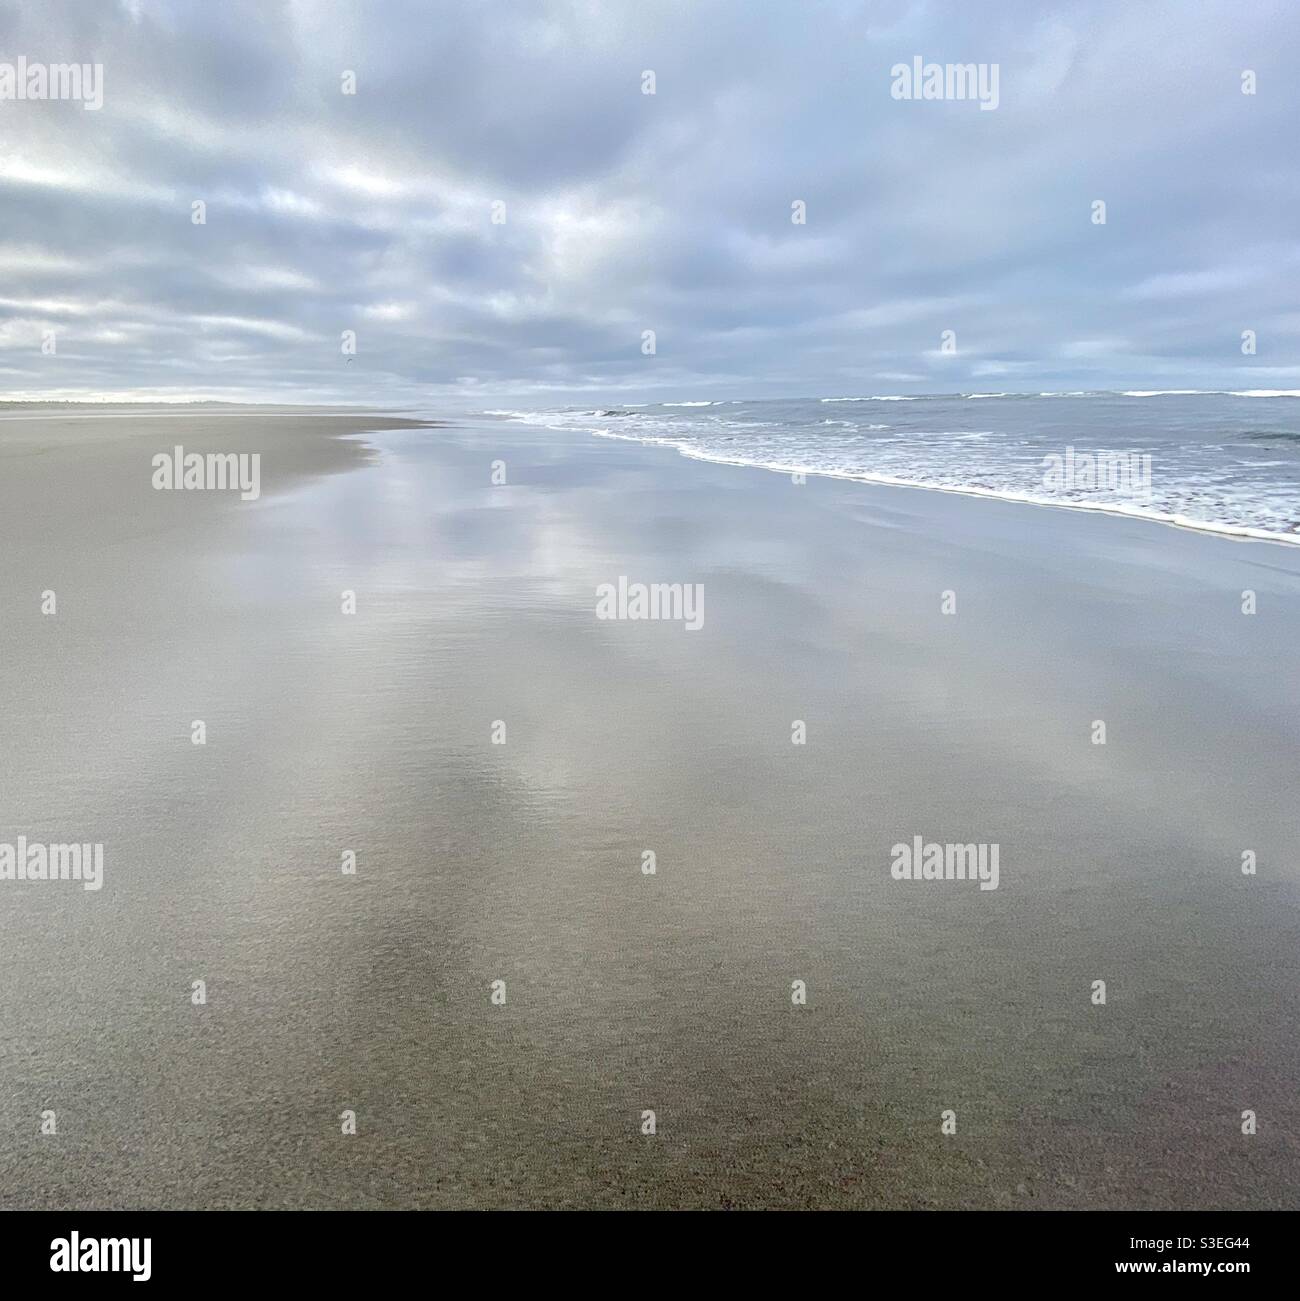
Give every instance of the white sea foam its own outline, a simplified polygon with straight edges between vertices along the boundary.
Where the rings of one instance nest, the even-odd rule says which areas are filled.
[[[963,430],[956,403],[968,394],[924,399],[892,395],[862,398],[728,402],[723,411],[653,410],[510,412],[510,418],[546,427],[671,448],[692,460],[906,487],[1144,519],[1228,537],[1300,544],[1300,426],[1279,412],[1259,439],[1228,444],[1243,451],[1227,453],[1224,436],[1242,416],[1230,393],[1201,397],[1201,391],[1133,390],[1127,395],[1162,396],[1183,403],[1168,427],[1139,402],[1125,418],[1116,407],[1080,408],[1074,417],[1054,401],[1035,410],[1036,394],[1017,394],[980,410],[990,428]],[[1086,432],[1094,450],[1127,446],[1153,458],[1155,493],[1151,500],[1138,500],[1114,485],[1064,495],[1045,486],[1044,456],[1060,452],[1062,419]],[[885,400],[922,401],[916,412],[900,411],[891,425],[825,418],[816,404],[829,401],[867,402]],[[1299,397],[1300,392],[1252,389],[1249,393]],[[1049,394],[1054,398],[1106,396],[1088,392]],[[1285,460],[1291,439],[1296,443],[1296,457]]]
[[[923,400],[918,396],[894,395],[876,395],[863,397],[824,397],[817,400],[824,403],[848,403],[882,401],[912,401]]]
[[[1179,513],[1140,508],[1124,504],[1070,500],[1044,494],[1038,495],[1011,490],[941,484],[889,474],[829,469],[814,465],[766,462],[711,453],[667,439],[647,439],[604,431],[592,431],[603,437],[673,446],[685,457],[706,462],[769,471],[785,475],[797,473],[822,477],[986,498],[1042,507],[1094,512],[1160,523],[1231,538],[1300,545],[1300,534],[1201,520]]]
[[[1255,398],[1269,398],[1300,397],[1300,390],[1251,389],[1253,390],[1173,390],[1125,391],[1120,395],[1128,397],[1186,396],[1225,396]]]

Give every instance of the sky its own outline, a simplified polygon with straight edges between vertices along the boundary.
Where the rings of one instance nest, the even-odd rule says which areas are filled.
[[[0,0],[0,64],[102,64],[102,108],[67,100],[0,99],[0,397],[164,398],[453,405],[1077,389],[1300,388],[1300,10],[1293,0],[1077,0],[431,0]],[[998,101],[895,98],[895,66],[923,62],[997,65]],[[1242,354],[1242,331],[1255,331],[1255,353]]]

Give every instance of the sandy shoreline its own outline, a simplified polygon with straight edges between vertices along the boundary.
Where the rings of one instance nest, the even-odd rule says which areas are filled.
[[[897,477],[833,471],[816,467],[799,467],[735,460],[677,449],[686,458],[741,468],[759,469],[790,477],[794,471],[805,475],[880,486],[897,487],[992,500],[1049,509],[1093,512],[1237,540],[1260,541],[1289,546],[1300,546],[1300,535],[1207,522],[1176,514],[1144,511],[1103,504],[1091,504],[1074,501],[1050,501],[1026,495],[1014,495],[1004,491],[972,487],[955,487],[914,482]],[[654,441],[605,432],[594,436],[650,444]]]
[[[0,689],[0,842],[22,834],[104,842],[104,890],[0,882],[0,934],[12,971],[0,998],[0,1186],[5,1206],[1290,1206],[1300,1192],[1296,1121],[1300,816],[1289,793],[1300,748],[1300,684],[1293,673],[1300,553],[1094,514],[812,477],[804,484],[639,445],[501,423],[428,430],[397,418],[344,414],[245,421],[187,416],[109,435],[91,421],[0,422]],[[153,491],[148,455],[176,444],[262,453],[263,497]],[[1000,888],[890,879],[889,847],[913,837],[1000,845]],[[596,620],[593,591],[620,578],[705,585],[705,626]],[[39,1135],[43,1109],[58,1111],[58,1136]],[[43,590],[58,591],[58,616],[40,614]],[[191,1006],[192,980],[207,981],[208,1005]],[[1241,850],[1258,853],[1258,875],[1241,875]]]

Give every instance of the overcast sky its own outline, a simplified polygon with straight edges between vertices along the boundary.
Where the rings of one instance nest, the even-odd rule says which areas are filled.
[[[0,396],[155,395],[398,403],[508,397],[543,404],[612,399],[1124,388],[1300,388],[1300,14],[1294,0],[925,3],[908,0],[301,0],[0,0],[0,61],[102,63],[104,104],[0,100]],[[999,104],[893,99],[891,67],[923,60],[998,64]],[[1242,330],[1258,331],[1258,355],[1241,355]],[[343,331],[356,331],[356,358],[342,352]],[[1257,74],[1257,95],[1241,93],[1245,69]],[[793,201],[807,203],[806,225],[791,223]],[[642,331],[656,331],[656,354],[642,354]],[[942,331],[955,332],[956,354],[941,351]]]

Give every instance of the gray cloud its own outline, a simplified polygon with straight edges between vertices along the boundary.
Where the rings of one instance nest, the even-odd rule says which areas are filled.
[[[312,3],[307,0],[54,2],[0,5],[0,61],[102,62],[105,106],[96,113],[69,102],[0,101],[0,386],[7,395],[120,394],[410,402],[534,395],[690,396],[1103,387],[1299,387],[1295,137],[1300,31],[1287,0],[1254,3],[868,3],[849,0],[757,5],[748,0]],[[889,68],[913,59],[999,64],[1000,106],[892,99]],[[1258,356],[1240,355],[1241,330],[1258,331]],[[359,337],[354,362],[339,351],[344,329]],[[641,331],[657,331],[657,355],[641,355]],[[1241,94],[1242,70],[1257,73],[1258,95]],[[1090,222],[1092,200],[1106,200],[1107,225]],[[939,351],[942,330],[956,332],[956,356]],[[795,199],[807,202],[807,225],[790,224]],[[207,225],[191,224],[192,201],[207,204]],[[640,93],[644,69],[655,70],[657,94]],[[356,71],[357,95],[340,93],[346,69]]]

